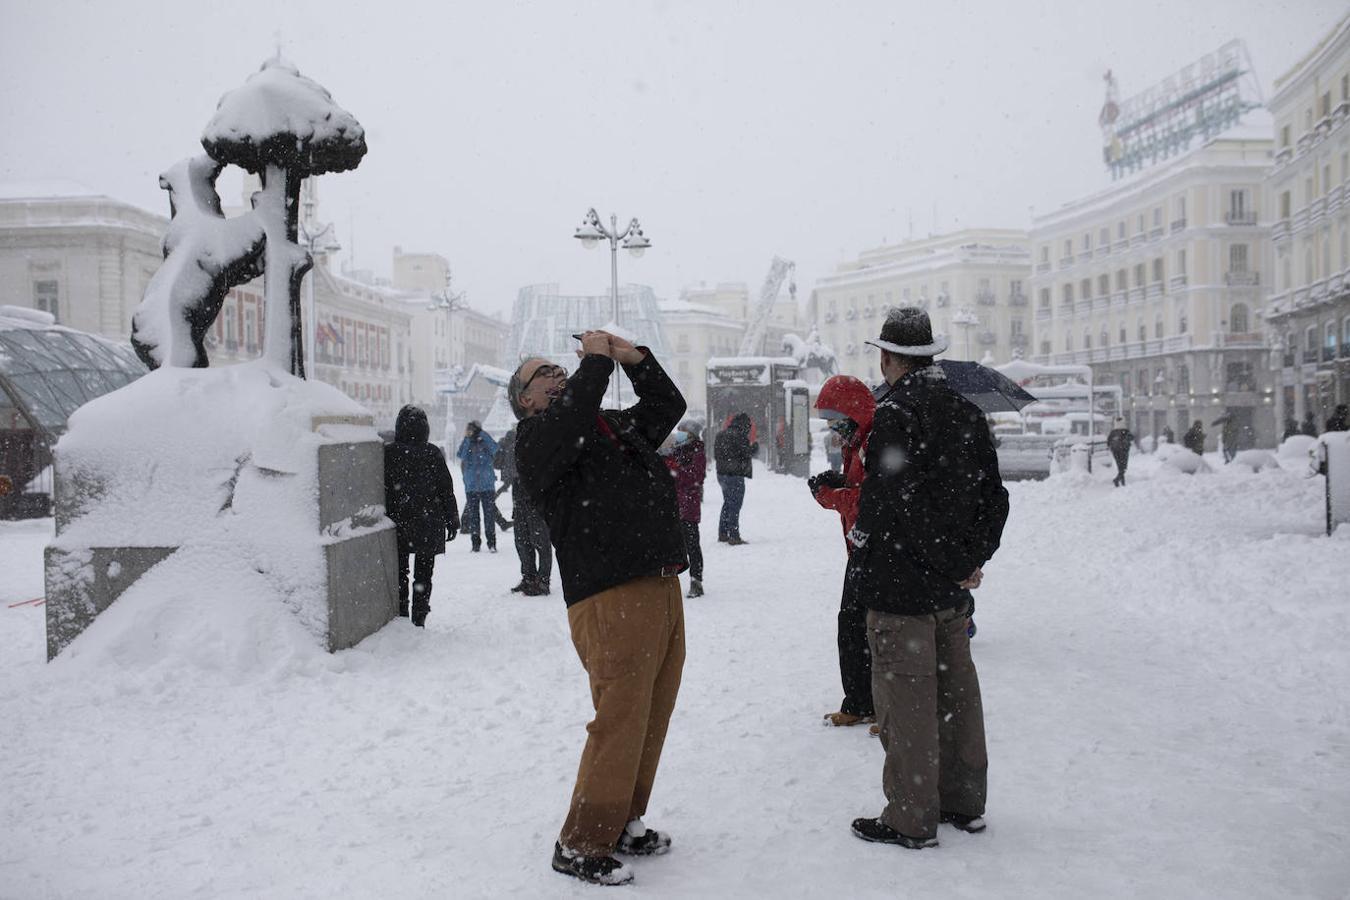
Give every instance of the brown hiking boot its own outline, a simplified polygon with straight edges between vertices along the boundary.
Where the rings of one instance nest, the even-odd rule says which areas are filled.
[[[870,735],[875,737],[879,737],[880,733],[880,728],[879,724],[871,724],[868,730]]]
[[[871,723],[875,721],[875,716],[859,716],[840,711],[825,714],[824,719],[828,725],[843,727]]]

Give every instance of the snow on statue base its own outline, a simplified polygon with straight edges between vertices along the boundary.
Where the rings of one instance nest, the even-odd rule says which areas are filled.
[[[264,599],[290,611],[315,643],[332,651],[351,646],[389,622],[397,612],[397,561],[393,524],[384,516],[383,451],[367,411],[328,385],[300,380],[262,362],[215,369],[162,368],[79,409],[55,451],[57,489],[56,536],[46,553],[48,659],[54,658],[86,632],[99,629],[98,617],[117,600],[127,611],[104,629],[142,627],[137,612],[168,604],[188,611],[208,581],[211,594],[237,589],[241,603]],[[135,586],[146,575],[153,575],[153,597]],[[175,634],[159,633],[153,639],[172,643]]]

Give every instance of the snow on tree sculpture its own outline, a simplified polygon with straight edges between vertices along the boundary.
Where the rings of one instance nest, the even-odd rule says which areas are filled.
[[[223,96],[200,141],[209,156],[185,160],[161,177],[161,183],[170,193],[173,218],[165,244],[166,261],[149,286],[133,320],[133,345],[147,365],[207,366],[202,339],[229,288],[259,274],[264,274],[265,312],[263,342],[265,359],[299,377],[305,377],[299,285],[313,262],[308,252],[297,244],[300,185],[305,177],[354,169],[367,151],[363,128],[352,115],[335,104],[329,91],[277,56],[269,60],[239,88]],[[234,219],[224,220],[213,184],[221,166],[232,163],[261,176],[262,190],[253,196],[253,211]]]
[[[250,215],[226,220],[214,185],[223,165],[203,155],[183,160],[160,176],[160,186],[169,192],[172,219],[163,242],[165,262],[150,280],[144,297],[133,318],[131,343],[146,366],[207,367],[208,361],[203,341],[206,331],[215,320],[229,288],[257,277],[264,240],[263,226]]]

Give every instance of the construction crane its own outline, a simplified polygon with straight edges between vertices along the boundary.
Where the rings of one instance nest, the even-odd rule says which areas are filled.
[[[785,278],[789,278],[789,273],[795,274],[795,263],[775,256],[771,263],[770,268],[762,287],[758,303],[754,310],[739,349],[738,356],[745,357],[756,355],[758,348],[764,337],[777,296]],[[789,294],[795,305],[796,287],[795,278],[789,281]]]

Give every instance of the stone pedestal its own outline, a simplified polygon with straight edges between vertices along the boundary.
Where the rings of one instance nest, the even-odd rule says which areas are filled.
[[[326,598],[326,618],[319,636],[330,652],[350,647],[384,626],[397,614],[398,566],[394,526],[384,515],[383,446],[378,439],[318,443],[310,472],[288,473],[296,477],[317,477],[312,510],[301,518],[313,522],[312,543],[302,534],[301,547],[311,547],[322,559],[319,585],[300,585],[300,590]],[[59,445],[55,457],[57,539],[46,550],[45,565],[48,660],[54,658],[135,582],[155,566],[171,558],[181,545],[165,540],[163,530],[146,527],[151,538],[143,546],[124,540],[112,547],[91,538],[87,545],[62,538],[66,530],[107,503],[107,496],[119,494],[95,477],[66,471]],[[362,421],[315,417],[315,430],[326,424],[372,434],[369,417]],[[248,525],[247,513],[221,510]],[[129,507],[124,514],[134,521],[139,510]],[[98,528],[85,528],[72,534],[97,534]],[[287,494],[279,494],[277,502],[292,502]]]

